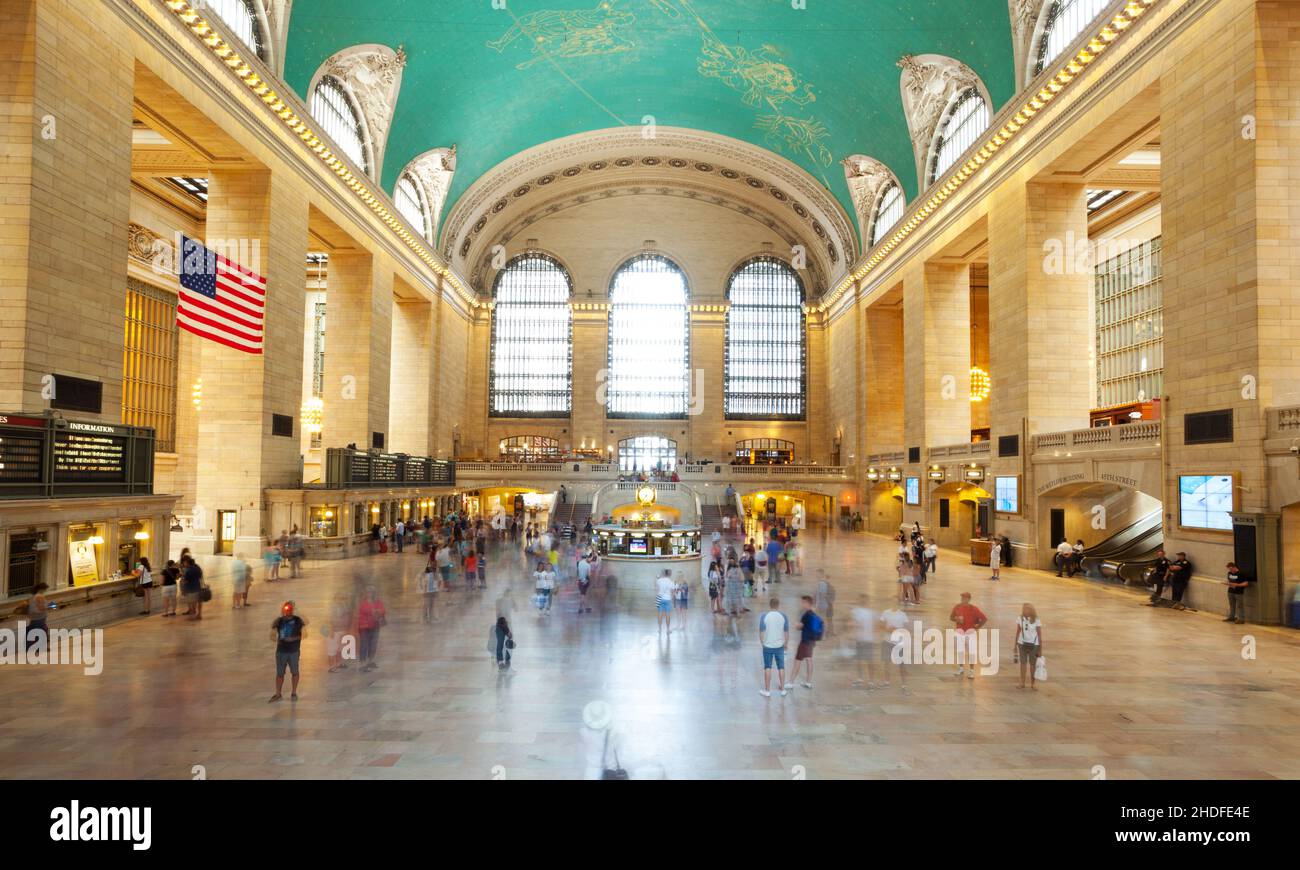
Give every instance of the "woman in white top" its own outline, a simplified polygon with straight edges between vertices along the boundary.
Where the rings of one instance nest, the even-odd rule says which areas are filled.
[[[535,588],[539,613],[549,613],[551,609],[553,596],[557,578],[549,563],[545,561],[538,561],[534,572]]]
[[[143,590],[143,609],[139,615],[149,615],[151,608],[151,593],[153,580],[149,560],[142,556],[137,563],[131,575],[137,579],[139,587]]]
[[[1017,622],[1016,643],[1020,661],[1020,677],[1019,688],[1025,688],[1026,680],[1026,673],[1028,673],[1031,688],[1035,690],[1034,677],[1035,666],[1042,651],[1042,625],[1032,604],[1025,602]]]
[[[905,605],[914,603],[913,598],[915,594],[915,583],[914,566],[909,553],[905,553],[900,556],[900,562],[898,566],[898,570],[900,589],[900,602]]]
[[[937,553],[938,549],[934,539],[930,539],[924,551],[925,557],[928,564],[928,573],[935,574],[937,559]]]

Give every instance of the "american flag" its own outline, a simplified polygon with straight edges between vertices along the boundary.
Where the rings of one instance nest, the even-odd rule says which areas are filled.
[[[214,252],[195,240],[182,236],[182,250],[177,318],[178,327],[199,336],[247,353],[259,354],[263,353],[263,334],[266,282],[264,278]]]

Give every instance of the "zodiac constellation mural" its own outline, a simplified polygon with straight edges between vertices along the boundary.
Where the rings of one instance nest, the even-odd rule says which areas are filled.
[[[619,0],[605,0],[591,10],[541,10],[518,17],[513,25],[499,38],[485,43],[499,53],[523,36],[531,46],[533,57],[516,65],[517,69],[523,70],[549,58],[573,58],[612,54],[632,50],[636,45],[622,33],[635,22],[635,14],[615,8]]]
[[[815,88],[784,60],[780,48],[766,43],[755,49],[723,43],[692,5],[691,0],[643,0],[666,17],[695,24],[702,42],[697,69],[699,75],[717,80],[740,95],[744,105],[760,110],[754,126],[776,150],[802,155],[819,166],[830,166],[833,157],[825,143],[830,131],[814,117],[803,117],[799,110],[816,102]],[[635,14],[620,7],[626,0],[603,0],[595,8],[580,10],[540,10],[515,18],[513,25],[497,39],[485,43],[498,53],[522,39],[531,47],[532,57],[515,65],[520,71],[544,60],[600,56],[629,51],[637,47],[627,32],[637,20]]]

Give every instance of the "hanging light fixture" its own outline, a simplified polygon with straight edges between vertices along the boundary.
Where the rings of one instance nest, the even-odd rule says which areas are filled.
[[[304,431],[311,434],[318,434],[322,432],[323,422],[323,400],[319,397],[310,397],[303,404],[301,410],[301,420]]]
[[[970,369],[970,402],[986,401],[989,397],[991,390],[991,379],[989,373],[976,365]]]

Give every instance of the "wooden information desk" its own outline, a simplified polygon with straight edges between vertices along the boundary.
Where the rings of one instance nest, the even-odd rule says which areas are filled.
[[[992,541],[988,539],[970,539],[970,550],[971,564],[978,565],[989,566],[990,562]]]

